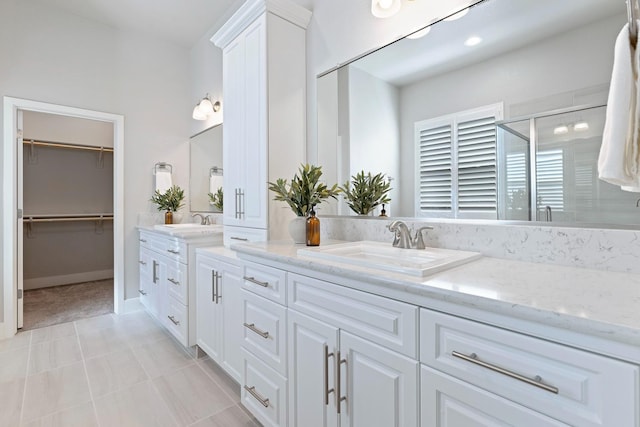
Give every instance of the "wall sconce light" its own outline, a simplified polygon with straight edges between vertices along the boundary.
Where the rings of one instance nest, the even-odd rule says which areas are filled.
[[[207,93],[205,97],[195,106],[192,114],[192,118],[196,120],[206,120],[212,114],[219,111],[221,107],[221,102],[217,101],[213,103],[208,93]]]
[[[401,7],[401,0],[372,0],[371,5],[371,12],[374,17],[381,18],[387,18],[397,14]]]

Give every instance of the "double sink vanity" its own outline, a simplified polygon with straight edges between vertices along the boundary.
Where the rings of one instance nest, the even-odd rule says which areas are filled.
[[[221,227],[192,225],[140,227],[140,302],[186,347],[198,346],[242,386],[242,403],[265,426],[351,425],[356,426],[435,426],[498,425],[575,426],[638,426],[640,422],[640,312],[638,308],[640,281],[639,275],[482,257],[479,253],[432,248],[403,250],[389,243],[329,241],[315,248],[279,241],[222,246]]]

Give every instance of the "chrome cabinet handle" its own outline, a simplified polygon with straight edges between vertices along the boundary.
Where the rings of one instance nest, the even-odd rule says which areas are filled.
[[[215,270],[211,270],[211,276],[212,296],[212,302],[216,303],[216,278],[217,274]]]
[[[257,280],[253,277],[243,276],[244,280],[245,280],[263,287],[265,287],[265,288],[269,286],[269,282],[264,282]]]
[[[167,252],[174,254],[176,254],[176,255],[180,253],[181,252],[171,249],[167,249]]]
[[[264,398],[258,394],[255,390],[255,386],[250,387],[246,385],[244,385],[244,389],[249,393],[265,407],[269,407],[269,400],[268,398]]]
[[[514,372],[490,363],[479,360],[477,355],[474,353],[467,355],[456,351],[452,351],[452,356],[456,357],[507,376],[518,380],[552,393],[558,394],[560,390],[556,387],[544,384],[540,376],[535,376],[533,379]]]
[[[140,260],[139,259],[139,264],[143,265],[147,265],[147,262]]]
[[[148,294],[142,290],[139,290],[139,293],[144,296],[145,296]]]
[[[216,286],[215,291],[215,303],[218,304],[220,299],[223,297],[220,294],[220,280],[222,276],[218,273],[216,272],[215,282]]]
[[[180,282],[172,278],[168,278],[167,280],[172,283],[176,285],[180,285]]]
[[[143,239],[139,239],[139,241],[143,243],[147,243],[147,240]]]
[[[324,346],[324,378],[325,400],[325,405],[329,405],[329,394],[335,392],[334,388],[329,389],[329,357],[333,357],[335,353],[329,353],[328,345],[326,343]]]
[[[250,330],[266,339],[269,338],[269,332],[263,331],[257,328],[256,328],[254,323],[249,324],[245,322],[243,325]]]
[[[178,324],[179,326],[180,322],[176,320],[174,316],[169,316],[171,315],[167,316],[169,320],[171,320],[172,323],[177,326]]]
[[[347,367],[347,359],[341,359],[340,352],[341,351],[337,351],[336,356],[336,368],[337,373],[336,384],[337,413],[340,414],[341,412],[341,406],[342,402],[347,400],[347,396],[341,396],[341,365],[344,363]]]
[[[248,239],[247,238],[243,238],[231,236],[230,239],[234,240],[243,241],[248,241]]]
[[[158,279],[156,270],[159,264],[154,260],[153,263],[153,270],[152,279],[154,284],[156,284]]]

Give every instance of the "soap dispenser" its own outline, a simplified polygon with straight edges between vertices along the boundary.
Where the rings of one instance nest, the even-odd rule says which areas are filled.
[[[306,246],[319,246],[320,242],[320,221],[317,217],[314,208],[315,205],[312,205],[309,215],[306,221]]]

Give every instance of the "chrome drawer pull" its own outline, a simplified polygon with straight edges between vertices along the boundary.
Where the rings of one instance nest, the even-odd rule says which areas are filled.
[[[139,293],[144,296],[145,296],[148,294],[142,290],[139,290]]]
[[[249,393],[265,407],[269,407],[269,400],[270,399],[261,397],[255,390],[255,386],[249,387],[246,385],[244,385],[244,389]]]
[[[181,253],[180,252],[172,249],[167,249],[167,252],[177,255]]]
[[[329,389],[329,358],[334,356],[333,352],[329,353],[328,345],[326,343],[324,346],[324,377],[325,399],[325,405],[329,405],[329,394],[335,392],[334,388]]]
[[[154,284],[157,284],[157,281],[158,279],[156,270],[159,265],[154,259],[153,261],[153,265],[152,280]]]
[[[147,243],[147,240],[143,239],[139,239],[139,241],[143,243]]]
[[[254,323],[249,324],[245,322],[243,325],[250,330],[266,339],[269,338],[269,332],[263,331],[257,328],[256,328]]]
[[[168,278],[167,280],[172,283],[176,285],[180,285],[180,282],[172,278]]]
[[[171,321],[174,325],[178,326],[180,323],[179,321],[175,320],[175,317],[173,316],[167,316]]]
[[[247,238],[243,238],[231,236],[230,239],[234,240],[243,241],[248,241],[248,239]]]
[[[147,265],[147,262],[141,260],[140,259],[139,264],[143,265]]]
[[[467,355],[456,351],[452,351],[452,356],[456,357],[491,370],[518,380],[552,393],[558,394],[559,390],[557,387],[551,386],[543,383],[541,377],[536,375],[533,379],[489,363],[479,360],[477,355],[474,353]]]
[[[258,285],[266,288],[267,287],[269,286],[269,282],[264,282],[257,280],[253,277],[250,277],[244,276],[244,280],[245,280]]]
[[[337,372],[336,379],[336,395],[337,413],[341,415],[341,406],[343,401],[347,401],[347,396],[341,396],[341,365],[344,364],[346,368],[348,368],[347,363],[347,359],[341,359],[340,351],[336,351],[336,368]]]

